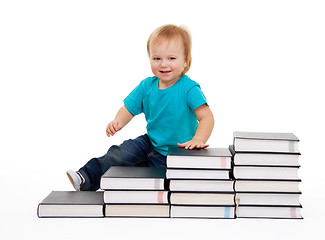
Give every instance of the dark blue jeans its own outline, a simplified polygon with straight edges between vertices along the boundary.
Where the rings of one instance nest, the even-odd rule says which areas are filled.
[[[87,162],[79,171],[81,173],[85,180],[84,184],[80,187],[82,191],[95,191],[99,189],[101,176],[112,166],[131,166],[138,167],[136,166],[159,167],[166,167],[166,156],[163,155],[155,151],[150,141],[148,136],[145,134],[134,139],[126,140],[120,146],[115,145],[111,146],[107,152],[104,156],[98,158],[94,158]]]

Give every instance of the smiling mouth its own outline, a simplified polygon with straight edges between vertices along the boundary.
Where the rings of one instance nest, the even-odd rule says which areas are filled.
[[[170,73],[172,71],[159,71],[162,73]]]

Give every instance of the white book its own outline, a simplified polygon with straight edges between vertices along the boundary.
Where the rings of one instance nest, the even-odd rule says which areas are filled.
[[[40,204],[39,202],[37,213],[39,217],[54,217],[52,218],[61,217],[104,217],[103,212],[104,205],[103,198],[103,192],[87,191],[52,191]]]
[[[299,180],[298,173],[298,168],[294,167],[253,167],[239,166],[235,166],[234,169],[234,177],[237,179],[268,179],[289,180]]]
[[[172,204],[185,205],[234,205],[235,201],[234,200],[235,195],[234,193],[230,194],[222,193],[188,193],[172,192],[170,198],[170,203]]]
[[[270,166],[299,166],[299,154],[285,154],[263,153],[236,153],[234,156],[234,164],[237,165],[251,165]]]
[[[220,191],[229,192],[234,191],[234,181],[232,180],[222,181],[224,180],[182,180],[176,179],[174,180],[170,180],[170,190],[173,191],[197,191],[199,192],[204,191],[208,191],[215,192]]]
[[[213,206],[176,206],[172,205],[171,208],[171,218],[234,218],[235,216],[234,211],[235,213],[235,207]]]
[[[166,178],[169,179],[230,179],[229,172],[229,170],[211,170],[193,169],[167,169],[166,172]]]
[[[110,190],[114,189],[118,190],[123,189],[130,190],[130,189],[134,190],[138,189],[139,190],[164,190],[164,185],[165,173],[166,169],[162,167],[133,167],[117,166],[113,166],[105,172],[101,178],[100,187],[104,190]]]
[[[104,202],[107,203],[133,203],[154,204],[168,204],[168,191],[140,191],[142,190],[136,191],[137,190],[131,191],[113,191],[107,190],[109,191],[104,191]]]
[[[196,149],[188,150],[184,148],[170,147],[168,153],[166,161],[167,164],[167,168],[190,168],[213,169],[231,169],[231,158],[232,156],[228,148],[216,148]]]
[[[236,215],[239,218],[271,218],[282,219],[280,218],[287,219],[302,219],[301,208],[302,207],[268,207],[254,206],[256,207],[250,206],[241,206],[237,208]]]
[[[300,192],[299,184],[300,186],[300,181],[264,181],[260,180],[256,181],[242,180],[236,180],[235,183],[235,191],[238,192]]]
[[[300,206],[299,197],[300,199],[300,193],[294,194],[287,194],[283,193],[279,194],[271,193],[236,193],[236,202],[237,202],[241,205],[274,205],[274,206],[278,205],[296,206]]]
[[[263,132],[241,132],[237,131],[233,133],[234,137],[234,150],[237,152],[276,152],[295,153],[299,153],[299,147],[298,149],[299,140],[294,134],[290,133],[285,133]]]
[[[134,204],[130,205],[124,204],[118,205],[120,204],[107,204],[105,210],[105,216],[108,217],[167,217],[167,219],[170,215],[170,206],[168,205],[145,205],[141,204],[138,205]]]

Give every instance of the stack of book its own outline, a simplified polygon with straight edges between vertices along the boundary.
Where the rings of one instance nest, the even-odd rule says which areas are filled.
[[[233,173],[235,178],[236,201],[237,205],[236,212],[236,217],[241,218],[277,218],[302,219],[301,210],[302,207],[299,200],[301,193],[299,189],[300,178],[298,177],[299,161],[299,151],[298,146],[299,140],[293,133],[273,133],[251,132],[234,132],[234,144],[229,147],[233,155],[234,161]]]
[[[171,210],[171,218],[235,218],[235,203],[234,199],[235,195],[234,188],[234,181],[230,178],[231,164],[231,154],[228,148],[215,148],[187,150],[183,148],[170,147],[168,152],[167,159],[167,166],[166,177],[169,181]]]
[[[102,176],[100,186],[103,191],[104,189],[105,217],[170,217],[170,206],[168,202],[168,192],[165,187],[165,178],[166,168],[140,167],[129,167],[113,166]]]

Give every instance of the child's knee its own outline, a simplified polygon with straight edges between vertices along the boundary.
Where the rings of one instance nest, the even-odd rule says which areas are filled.
[[[112,146],[111,146],[107,153],[105,158],[104,159],[104,165],[117,166],[123,166],[124,164],[123,158],[122,151],[120,147],[121,146],[114,145]]]

